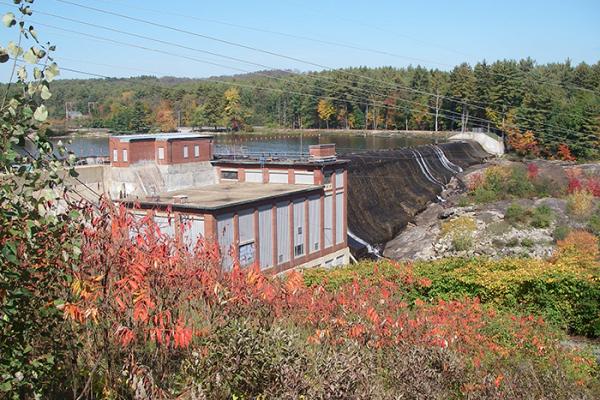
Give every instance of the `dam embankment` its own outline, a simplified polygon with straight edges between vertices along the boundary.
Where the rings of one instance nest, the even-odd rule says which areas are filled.
[[[340,158],[351,160],[348,171],[348,226],[353,235],[374,246],[380,247],[392,239],[420,212],[432,201],[440,201],[439,195],[451,178],[468,166],[482,162],[490,156],[477,142],[463,141],[401,149],[357,152],[340,155]]]

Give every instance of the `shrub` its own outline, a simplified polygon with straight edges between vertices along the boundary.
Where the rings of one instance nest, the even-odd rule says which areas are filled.
[[[530,248],[534,246],[535,245],[534,241],[530,238],[525,238],[521,240],[521,245],[524,247]]]
[[[594,202],[594,196],[589,191],[585,190],[575,190],[567,196],[567,208],[570,213],[574,216],[579,218],[583,218],[589,216],[593,210]]]
[[[511,247],[515,247],[519,245],[519,239],[516,237],[512,237],[506,242],[506,246]]]
[[[565,239],[569,233],[570,233],[571,229],[569,226],[563,225],[558,225],[554,230],[552,235],[555,241],[557,241]]]
[[[587,226],[590,231],[597,236],[600,237],[600,209],[598,209],[592,216],[588,222]]]
[[[486,229],[488,233],[494,236],[498,236],[503,235],[511,231],[512,229],[511,225],[509,224],[504,221],[498,221],[492,223],[488,225]]]
[[[465,216],[461,216],[448,221],[444,221],[441,225],[441,236],[450,236],[452,247],[455,251],[465,251],[469,249],[473,246],[473,233],[477,228],[475,220],[471,217]]]
[[[535,208],[531,215],[531,226],[538,228],[545,228],[549,227],[552,223],[554,217],[554,213],[551,208],[545,205],[540,206]]]
[[[529,215],[528,211],[516,203],[512,203],[507,209],[504,216],[504,220],[511,224],[511,225],[515,226],[519,224],[523,224],[527,222]]]
[[[479,258],[470,260],[452,259],[418,263],[414,266],[416,275],[431,280],[431,285],[421,289],[424,296],[428,298],[432,297],[457,298],[466,295],[479,297],[484,303],[495,304],[508,309],[541,315],[556,326],[567,329],[572,333],[594,337],[600,335],[600,305],[597,300],[600,293],[600,285],[595,277],[598,263],[582,263],[563,252],[557,257],[551,260],[508,258],[497,260]]]

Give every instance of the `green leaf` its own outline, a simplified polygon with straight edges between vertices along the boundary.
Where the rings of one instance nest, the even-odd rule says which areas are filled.
[[[7,50],[9,54],[13,57],[17,57],[21,55],[23,52],[22,48],[12,41],[10,41],[7,46]]]
[[[36,42],[38,42],[37,32],[35,30],[33,26],[29,26],[29,32]]]
[[[48,100],[52,95],[52,94],[49,90],[47,86],[43,85],[41,91],[41,98],[44,100]]]
[[[53,63],[45,68],[45,75],[46,79],[50,82],[57,76],[61,73],[60,72],[56,63]]]
[[[7,27],[11,27],[16,24],[16,20],[15,16],[12,12],[8,12],[2,17],[2,21],[5,26]]]
[[[33,51],[31,47],[23,56],[24,60],[28,63],[32,64],[36,64],[38,62],[38,58]]]
[[[45,105],[40,105],[36,110],[33,115],[34,119],[40,122],[44,122],[47,119],[48,115],[48,111]]]

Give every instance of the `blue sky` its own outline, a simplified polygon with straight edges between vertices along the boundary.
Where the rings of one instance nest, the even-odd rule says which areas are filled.
[[[600,51],[600,1],[425,1],[359,0],[224,1],[93,0],[68,0],[78,3],[262,49],[333,68],[351,66],[403,66],[420,64],[432,68],[448,69],[461,62],[493,61],[498,59],[531,57],[539,63],[563,61],[569,57],[573,63],[599,61]],[[54,0],[37,0],[33,5],[34,14],[31,19],[42,39],[52,41],[57,47],[56,57],[60,66],[111,76],[124,77],[144,74],[195,77],[232,74],[264,68],[165,44],[157,43],[59,19],[40,13],[46,12],[146,36],[192,48],[221,54],[272,67],[303,71],[320,69],[313,65],[265,54],[84,9]],[[87,38],[42,25],[47,24],[100,36],[183,56],[187,59]],[[277,34],[273,32],[305,37],[388,53],[384,54],[321,43]],[[16,30],[1,28],[0,41],[5,46],[8,41],[16,39]],[[0,80],[7,81],[9,66],[4,64],[0,66]],[[62,70],[62,78],[78,78],[84,76]],[[0,0],[0,7],[4,12],[9,11],[8,0]],[[225,65],[220,67],[188,59],[193,58]],[[227,24],[239,25],[270,31],[265,32]]]

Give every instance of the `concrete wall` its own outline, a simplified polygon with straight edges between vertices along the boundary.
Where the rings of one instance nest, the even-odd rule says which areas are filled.
[[[505,154],[505,149],[504,144],[501,138],[493,134],[489,134],[477,132],[465,132],[452,135],[449,139],[450,141],[469,140],[475,141],[481,145],[485,151],[491,154],[498,156]],[[491,135],[495,136],[496,138],[491,137]]]
[[[161,165],[157,167],[164,181],[164,186],[166,191],[170,191],[203,186],[211,185],[216,183],[216,171],[209,161],[191,163],[167,165]],[[193,156],[193,147],[191,150]]]

